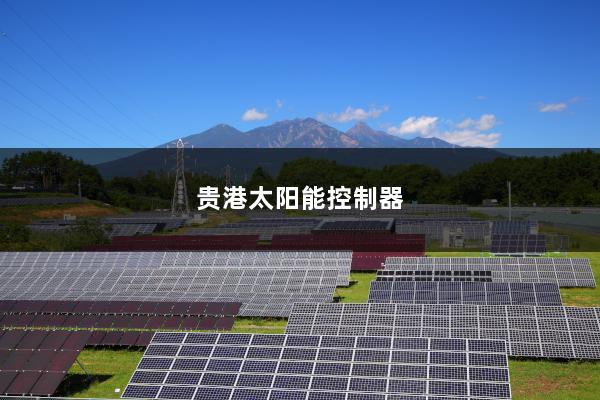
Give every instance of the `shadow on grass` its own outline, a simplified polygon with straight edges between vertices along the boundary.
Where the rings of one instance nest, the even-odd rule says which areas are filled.
[[[89,388],[93,384],[104,382],[113,376],[108,374],[98,375],[87,375],[79,373],[69,373],[61,383],[56,391],[54,395],[58,397],[70,397]]]

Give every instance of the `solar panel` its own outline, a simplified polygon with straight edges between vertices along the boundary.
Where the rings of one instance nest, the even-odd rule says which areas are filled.
[[[439,304],[435,305],[395,304],[348,304],[335,303],[331,304],[296,304],[289,317],[286,333],[290,334],[365,335],[372,335],[400,337],[426,337],[506,340],[508,347],[509,355],[540,358],[587,359],[600,359],[600,308],[586,308],[555,306],[477,305],[455,305]]]
[[[65,232],[72,227],[69,225],[61,225],[39,224],[30,224],[26,226],[30,229],[30,230],[38,232]]]
[[[338,337],[291,335],[238,334],[156,333],[123,394],[123,398],[194,399],[347,399],[435,398],[507,399],[511,397],[506,349],[504,341],[469,339],[404,338],[342,336]]]
[[[493,305],[523,305],[558,306],[562,305],[559,287],[556,283],[503,283],[481,282],[463,282],[459,281],[447,282],[432,282],[395,280],[390,282],[382,281],[371,281],[368,303],[441,304],[470,304]]]
[[[172,230],[182,228],[187,221],[187,218],[183,218],[166,216],[147,216],[145,217],[132,216],[128,217],[110,217],[102,219],[104,224],[117,225],[133,224],[135,225],[142,224],[154,224],[158,226],[159,230]]]
[[[25,395],[30,393],[30,391],[42,374],[41,372],[37,371],[23,371],[18,374],[7,388],[5,389],[5,393],[9,395]]]
[[[58,332],[31,330],[26,331],[0,331],[0,394],[17,395],[39,395],[48,396],[52,395],[90,337],[90,333],[81,331],[75,332],[62,331]]]
[[[352,216],[361,216],[361,217],[373,215],[375,217],[381,217],[382,215],[401,216],[401,217],[413,215],[417,215],[421,216],[429,214],[462,216],[466,215],[467,210],[467,206],[463,205],[428,204],[421,204],[403,203],[401,210],[384,210],[380,209],[374,210],[361,210],[354,208],[347,210],[318,210],[313,212],[313,214],[335,216],[343,215]]]
[[[490,252],[495,255],[542,255],[547,252],[546,245],[546,236],[538,234],[495,234],[491,236]]]
[[[124,236],[149,235],[153,233],[157,229],[157,224],[113,224],[109,233],[109,237]]]
[[[316,231],[312,234],[308,235],[274,235],[269,249],[292,250],[348,250],[364,252],[374,251],[379,252],[405,252],[416,253],[420,255],[424,254],[425,246],[425,237],[422,235],[395,234],[389,233],[361,231]]]
[[[321,219],[311,218],[290,217],[286,218],[256,218],[240,221],[233,223],[226,223],[218,225],[218,227],[223,228],[257,227],[283,227],[302,226],[313,227],[317,225],[321,222]]]
[[[62,381],[64,377],[64,373],[54,372],[44,372],[30,390],[29,393],[34,396],[47,396],[53,394],[56,390]]]
[[[395,219],[395,232],[399,234],[424,234],[428,240],[442,240],[444,229],[459,230],[463,233],[465,240],[482,240],[490,235],[490,224],[488,221],[466,220],[429,219]]]
[[[191,228],[187,230],[185,234],[193,236],[210,235],[259,235],[259,240],[267,241],[268,240],[272,240],[273,235],[288,234],[308,234],[313,230],[313,225],[302,225],[268,226],[248,226],[244,225],[236,226],[225,225],[212,228]]]
[[[171,301],[243,302],[239,315],[284,317],[288,315],[294,302],[331,302],[339,277],[339,269],[289,267],[262,268],[246,267],[180,267],[176,266],[162,267],[109,267],[83,268],[78,266],[46,267],[5,267],[0,270],[0,299],[53,300]],[[71,315],[64,324],[94,327],[98,322],[90,317],[74,320],[78,315]]]
[[[316,231],[378,231],[389,232],[392,228],[394,220],[387,218],[389,219],[375,220],[367,220],[363,219],[355,220],[324,220],[313,229]]]
[[[492,222],[492,235],[505,234],[529,234],[534,233],[538,231],[538,224],[536,221],[522,220],[500,220]]]
[[[246,267],[271,269],[282,268],[338,269],[338,285],[349,285],[349,277],[352,260],[352,252],[348,251],[271,251],[267,252],[255,251],[219,251],[143,252],[6,252],[0,253],[0,266],[13,267],[91,268],[95,269],[116,267],[125,268],[135,267],[140,268],[161,268],[176,267],[195,268],[204,267],[219,268]],[[13,276],[14,270],[3,272],[1,276]]]
[[[538,258],[534,257],[516,258],[470,257],[388,257],[385,263],[385,270],[377,272],[377,280],[444,280],[452,278],[457,278],[478,277],[487,281],[490,277],[492,282],[521,283],[555,282],[561,287],[595,287],[596,283],[592,272],[589,259],[579,258]]]

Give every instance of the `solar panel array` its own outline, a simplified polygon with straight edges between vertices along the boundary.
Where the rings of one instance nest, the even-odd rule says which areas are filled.
[[[403,280],[441,280],[445,277],[452,277],[445,274],[451,271],[465,271],[464,277],[481,277],[490,278],[491,271],[491,282],[555,282],[562,287],[592,287],[596,286],[589,259],[581,258],[546,258],[528,257],[520,258],[466,257],[391,257],[386,259],[385,270],[376,272],[378,279],[392,278]]]
[[[186,235],[162,235],[158,236],[123,236],[113,237],[111,244],[106,244],[91,246],[86,251],[111,251],[115,252],[132,251],[231,251],[243,251],[256,250],[258,246],[259,235],[201,235],[196,236]]]
[[[220,224],[219,227],[273,227],[296,226],[308,226],[313,227],[319,224],[322,219],[312,218],[289,217],[287,218],[254,218],[233,223],[228,223]]]
[[[126,216],[122,217],[108,217],[103,219],[103,223],[112,225],[119,224],[117,225],[128,224],[155,224],[159,226],[160,230],[172,230],[182,228],[187,221],[187,218],[164,216],[146,216],[142,217],[132,216],[129,217]]]
[[[47,219],[43,220],[37,220],[26,226],[33,231],[40,232],[63,232],[72,227],[76,227],[77,221],[75,220],[53,219]]]
[[[546,243],[546,236],[539,234],[495,234],[491,236],[490,252],[495,255],[519,255],[523,254],[534,255],[541,255],[547,252]]]
[[[154,332],[150,331],[118,330],[93,330],[85,346],[97,347],[101,346],[112,347],[148,347]]]
[[[600,359],[600,308],[586,308],[555,306],[493,305],[448,305],[378,304],[374,303],[358,304],[331,303],[333,304],[296,304],[289,318],[286,333],[291,334],[330,335],[365,335],[401,337],[467,338],[482,339],[506,340],[510,355],[515,356],[545,358],[584,359]]]
[[[225,267],[238,268],[273,269],[338,269],[338,285],[348,286],[352,259],[352,252],[346,251],[283,251],[279,252],[243,251],[221,251],[143,252],[138,252],[0,252],[0,267],[44,267],[63,268],[67,267],[92,268],[168,268],[176,267],[185,268],[221,268]]]
[[[25,327],[35,328],[104,329],[134,329],[138,330],[147,329],[151,330],[168,329],[195,330],[229,330],[233,327],[234,316],[238,314],[241,304],[237,303],[177,302],[141,302],[137,301],[123,302],[99,301],[61,301],[1,300],[0,305],[0,325],[6,328]]]
[[[399,216],[419,214],[423,215],[430,214],[460,216],[466,215],[467,209],[466,205],[427,204],[419,204],[403,203],[401,209],[397,210],[392,209],[388,210],[376,209],[378,210],[361,210],[354,208],[347,210],[318,210],[313,212],[314,214],[321,215],[337,216],[341,215],[354,216],[367,216],[371,215],[378,217],[385,215],[395,216]]]
[[[416,399],[507,399],[511,398],[505,342],[490,340],[442,339],[338,336],[340,337],[314,336],[247,334],[189,334],[161,332],[154,336],[123,394],[123,398],[192,399],[303,400]]]
[[[0,207],[5,206],[18,206],[41,205],[49,205],[70,204],[81,203],[87,199],[76,197],[28,197],[30,198],[22,197],[16,197],[14,198],[0,198]]]
[[[89,339],[90,333],[86,331],[69,332],[65,331],[38,331],[11,330],[7,331],[0,331],[0,394],[15,395],[32,395],[47,396],[52,395],[77,357]]]
[[[391,257],[414,256],[418,256],[422,254],[416,253],[413,254],[405,252],[360,252],[354,251],[352,254],[352,261],[351,270],[357,270],[370,271],[383,269],[386,258]]]
[[[412,204],[408,203],[402,205],[402,210],[404,213],[411,214],[456,214],[454,215],[466,214],[467,210],[467,205],[458,205],[436,204]]]
[[[348,250],[364,252],[374,251],[379,252],[403,252],[424,254],[425,248],[425,239],[424,235],[400,234],[377,232],[360,231],[348,232],[342,231],[338,232],[326,231],[322,231],[308,235],[274,235],[270,248],[284,250]]]
[[[339,273],[338,269],[308,268],[214,268],[192,267],[186,268],[116,267],[94,268],[68,267],[5,267],[0,270],[0,299],[7,300],[94,300],[185,301],[237,302],[244,303],[240,315],[249,316],[267,316],[282,317],[287,316],[294,302],[319,301],[332,301]]]
[[[488,282],[501,281],[502,279],[492,278],[492,271],[478,270],[414,270],[387,270],[376,273],[376,281],[388,281],[386,282],[403,281],[432,282]]]
[[[538,231],[538,224],[536,221],[522,220],[497,220],[492,223],[492,235],[503,234],[531,234]]]
[[[122,236],[126,236],[147,235],[151,234],[157,229],[157,224],[146,223],[148,224],[115,224],[111,225],[111,229],[109,233],[109,237]]]
[[[447,228],[455,231],[459,230],[463,233],[465,240],[481,240],[490,235],[490,223],[486,221],[464,220],[465,221],[447,220],[423,219],[422,220],[412,219],[405,220],[403,219],[396,219],[395,224],[395,232],[401,234],[405,233],[420,234],[424,234],[428,240],[442,240],[444,229]]]
[[[434,215],[421,214],[415,213],[417,214],[403,214],[400,216],[395,217],[395,222],[413,221],[417,222],[422,221],[435,221],[454,222],[471,221],[475,221],[475,219],[471,217],[465,215],[441,214],[432,214]]]
[[[371,281],[368,303],[441,304],[470,304],[493,305],[527,305],[558,306],[562,305],[559,287],[556,283],[503,283],[481,282],[425,282],[417,281],[410,282],[397,280],[389,282],[383,281]]]
[[[109,237],[125,236],[148,235],[156,231],[171,230],[181,228],[187,220],[183,218],[159,217],[107,217],[102,220],[103,224],[107,225],[106,229]],[[55,219],[57,220],[47,220],[37,221],[27,226],[32,230],[46,232],[65,231],[68,227],[76,225],[76,221],[74,221]]]
[[[393,219],[377,220],[368,220],[360,219],[358,220],[324,220],[314,228],[314,231],[365,231],[370,232],[383,231],[381,232],[391,231],[393,224]]]
[[[274,235],[289,234],[309,234],[312,230],[312,226],[297,226],[293,225],[291,226],[250,226],[228,227],[200,228],[191,228],[187,230],[185,234],[193,236],[216,235],[258,235],[260,240],[267,241],[272,239]]]
[[[64,232],[71,228],[72,226],[68,225],[64,225],[42,224],[30,224],[26,226],[30,229],[30,230],[38,232]]]

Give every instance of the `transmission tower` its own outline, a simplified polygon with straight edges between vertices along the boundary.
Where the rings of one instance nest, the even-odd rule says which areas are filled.
[[[190,212],[189,208],[186,184],[185,180],[184,153],[184,143],[180,138],[176,144],[176,175],[171,210],[172,216],[189,216]]]

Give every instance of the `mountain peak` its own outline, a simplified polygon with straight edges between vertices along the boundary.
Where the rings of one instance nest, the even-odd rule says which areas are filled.
[[[230,125],[223,123],[221,123],[216,125],[209,129],[230,129],[237,130],[237,129]]]
[[[346,131],[347,134],[352,135],[372,135],[377,133],[377,131],[373,130],[369,125],[362,121],[360,121]]]
[[[362,121],[357,122],[354,126],[343,132],[312,117],[278,121],[266,126],[258,127],[249,131],[243,132],[225,123],[218,124],[203,132],[182,139],[197,148],[357,148],[440,148],[457,147],[437,138],[417,138],[408,140],[391,135],[383,131],[375,130]]]

